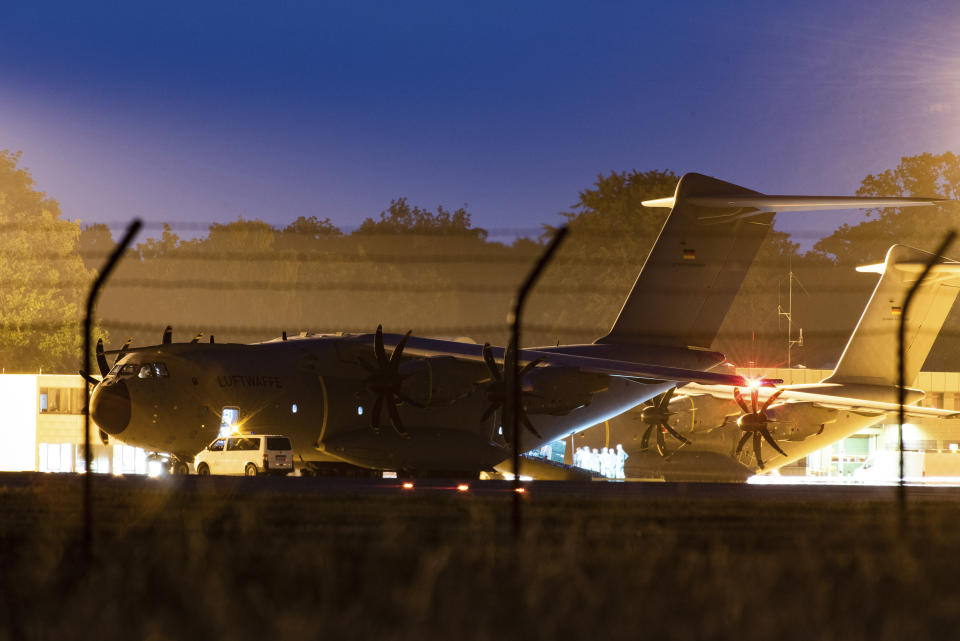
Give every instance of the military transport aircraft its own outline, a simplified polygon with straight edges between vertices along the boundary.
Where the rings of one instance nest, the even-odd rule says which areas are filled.
[[[750,386],[749,402],[737,388],[688,384],[673,395],[673,389],[645,405],[610,421],[610,440],[622,443],[628,455],[625,474],[634,477],[661,477],[671,480],[743,480],[757,472],[774,470],[877,423],[898,410],[897,340],[902,300],[932,255],[927,252],[896,244],[888,250],[884,263],[857,269],[882,274],[832,374],[819,383],[784,385],[773,391]],[[960,263],[941,258],[917,291],[905,326],[905,381],[914,382],[960,290]],[[927,407],[907,407],[908,417],[955,418],[958,412]],[[906,402],[912,405],[925,396],[921,390],[907,389]],[[584,436],[579,446],[595,446],[600,435]],[[656,452],[649,447],[655,434]]]
[[[169,331],[160,345],[121,350],[111,368],[101,347],[96,355],[102,380],[87,376],[94,386],[90,414],[103,433],[146,449],[174,454],[179,469],[223,430],[288,434],[304,470],[340,464],[418,474],[477,474],[510,457],[512,437],[501,417],[505,397],[504,348],[382,332],[379,326],[373,335],[311,334],[254,344],[173,343]],[[777,211],[924,205],[938,200],[768,196],[702,175],[689,173],[680,179],[674,196],[648,204],[672,209],[610,332],[592,344],[516,350],[523,390],[520,442],[523,452],[608,419],[683,383],[745,386],[743,377],[707,371],[725,360],[709,348]]]

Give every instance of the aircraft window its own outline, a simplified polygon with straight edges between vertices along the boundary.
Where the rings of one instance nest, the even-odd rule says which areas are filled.
[[[224,447],[224,439],[217,439],[207,447],[209,451],[223,451]]]
[[[152,367],[149,363],[141,366],[138,375],[139,378],[150,378],[154,377],[154,372]]]
[[[287,450],[292,449],[291,444],[289,439],[285,437],[267,437],[267,450]]]
[[[129,363],[124,365],[120,371],[121,376],[130,376],[135,375],[139,372],[140,365],[135,363]]]
[[[169,377],[168,371],[164,363],[158,362],[153,364],[154,369],[158,377]]]

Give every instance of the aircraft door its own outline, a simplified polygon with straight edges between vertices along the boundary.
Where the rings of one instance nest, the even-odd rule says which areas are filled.
[[[239,422],[239,408],[234,406],[227,406],[222,408],[221,417],[221,422],[219,432],[219,436],[223,437],[228,436],[234,432]]]

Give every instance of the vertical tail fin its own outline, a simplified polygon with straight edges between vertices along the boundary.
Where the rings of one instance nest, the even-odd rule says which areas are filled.
[[[772,226],[774,214],[769,210],[736,202],[736,197],[763,196],[757,192],[703,175],[688,173],[679,180],[674,197],[651,202],[647,206],[673,206],[671,211],[612,329],[598,343],[662,345],[676,347],[710,347],[765,236]],[[720,195],[733,197],[730,203],[693,204],[690,200],[713,201]]]
[[[898,333],[904,299],[909,288],[915,283],[931,253],[901,245],[894,245],[888,250],[882,269],[882,274],[832,374],[822,382],[829,383],[878,385],[892,387],[898,385]],[[905,379],[908,386],[915,380],[960,290],[960,263],[940,258],[916,293],[907,315],[905,331]],[[859,271],[879,271],[875,265]]]

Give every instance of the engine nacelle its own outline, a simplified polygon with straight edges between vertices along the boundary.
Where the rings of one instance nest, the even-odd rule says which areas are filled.
[[[706,394],[683,395],[681,387],[681,395],[676,395],[670,402],[668,410],[674,414],[670,419],[670,424],[678,431],[682,433],[705,433],[721,427],[740,415],[742,411],[733,399],[721,398]]]
[[[475,392],[477,388],[477,383],[485,370],[481,364],[476,368],[470,367],[450,356],[438,356],[426,358],[420,358],[403,363],[400,367],[400,373],[406,377],[403,383],[403,389],[406,394],[426,406],[438,406],[449,405]]]
[[[536,368],[527,374],[521,382],[523,391],[528,393],[523,396],[524,409],[529,414],[565,415],[578,408],[590,404],[593,394],[606,390],[609,386],[609,375],[583,372],[578,368],[561,366],[544,366]]]
[[[771,433],[775,439],[796,442],[801,441],[822,431],[825,425],[837,420],[838,410],[816,406],[812,403],[804,402],[776,404],[767,409],[766,413],[773,422],[769,424]]]

